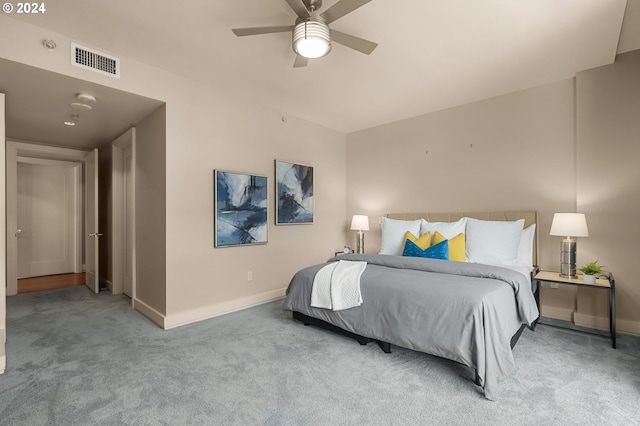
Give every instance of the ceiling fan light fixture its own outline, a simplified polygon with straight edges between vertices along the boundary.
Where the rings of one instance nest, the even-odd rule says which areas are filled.
[[[306,58],[313,59],[319,58],[329,53],[331,49],[330,31],[328,25],[324,22],[317,20],[304,20],[296,24],[293,31],[293,49],[297,54]]]

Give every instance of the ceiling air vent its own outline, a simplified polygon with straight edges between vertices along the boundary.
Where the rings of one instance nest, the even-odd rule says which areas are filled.
[[[120,78],[120,62],[119,58],[114,57],[84,46],[79,45],[75,43],[71,43],[71,64],[83,68],[87,69],[116,78]]]

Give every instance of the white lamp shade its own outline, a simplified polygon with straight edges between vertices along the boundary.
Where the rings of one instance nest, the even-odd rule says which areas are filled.
[[[369,229],[369,220],[368,216],[364,215],[354,215],[352,219],[350,230],[362,231],[368,231]]]
[[[550,235],[557,236],[588,237],[589,235],[586,219],[585,215],[580,213],[555,213],[551,226]]]

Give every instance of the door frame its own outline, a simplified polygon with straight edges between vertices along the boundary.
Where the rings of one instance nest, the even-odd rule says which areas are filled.
[[[24,157],[76,162],[82,163],[84,168],[85,157],[90,150],[86,150],[39,145],[22,141],[6,139],[6,204],[7,208],[6,219],[6,230],[17,230],[17,164],[20,157]],[[17,294],[17,240],[13,238],[8,238],[10,234],[6,237],[6,296],[11,296]],[[79,191],[81,198],[83,191]],[[85,204],[83,199],[81,205]]]
[[[6,366],[6,289],[6,264],[7,260],[6,256],[6,169],[0,173],[0,223],[5,223],[5,227],[0,226],[0,238],[5,241],[4,245],[0,244],[0,272],[5,272],[0,274],[0,374],[4,373]],[[6,146],[7,142],[5,138],[5,94],[0,91],[0,141],[5,149],[0,150],[0,163],[6,168]]]
[[[100,244],[99,237],[103,235],[100,231],[100,218],[98,194],[99,196],[99,153],[97,147],[85,156],[84,179],[84,192],[85,196],[84,211],[84,241],[85,265],[84,269],[85,273],[85,284],[89,289],[95,293],[99,293],[101,280],[100,271]]]
[[[111,189],[112,230],[111,239],[112,243],[111,250],[112,272],[112,294],[124,293],[125,260],[123,254],[127,253],[124,235],[127,224],[133,229],[131,248],[132,281],[131,298],[132,308],[136,297],[136,265],[135,210],[136,144],[136,128],[131,128],[111,143],[112,168],[111,173],[112,184]],[[125,168],[125,152],[126,148],[131,148],[131,198],[133,202],[131,223],[126,224],[126,207],[125,198],[126,194],[124,174]]]

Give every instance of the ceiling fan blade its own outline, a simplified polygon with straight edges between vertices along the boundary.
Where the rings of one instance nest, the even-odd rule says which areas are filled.
[[[348,14],[372,0],[341,0],[332,6],[320,15],[324,19],[327,24],[329,24]]]
[[[245,36],[265,34],[284,32],[288,32],[293,30],[294,26],[290,25],[291,26],[280,26],[262,27],[240,28],[232,29],[233,33],[238,37]]]
[[[338,31],[331,29],[330,32],[331,36],[331,40],[350,48],[358,51],[367,55],[369,55],[378,45],[378,44],[361,38]]]
[[[293,65],[294,68],[303,67],[307,66],[308,64],[309,59],[300,55],[297,55]]]
[[[306,7],[303,3],[302,0],[286,0],[289,5],[294,12],[299,16],[297,17],[303,18],[310,17],[309,12]]]

